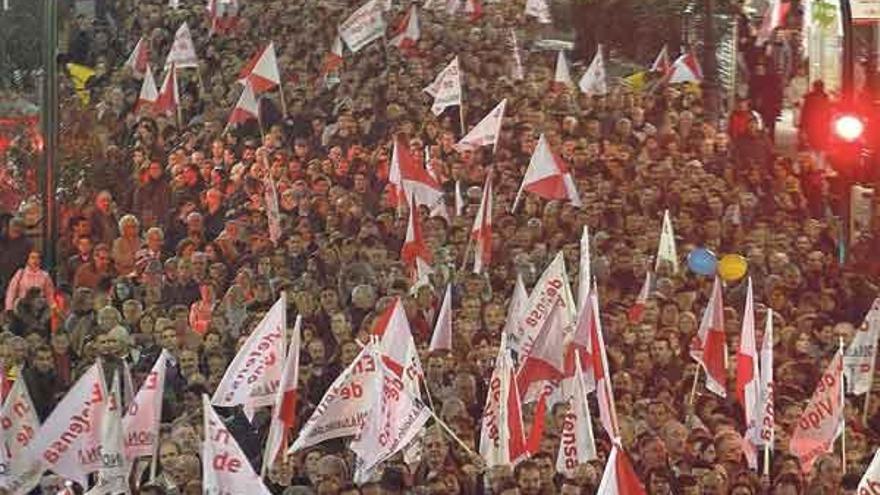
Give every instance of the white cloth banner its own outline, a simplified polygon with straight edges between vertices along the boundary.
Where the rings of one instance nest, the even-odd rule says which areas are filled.
[[[844,372],[846,379],[847,392],[856,395],[861,395],[870,391],[872,384],[876,358],[878,337],[880,333],[880,300],[876,300],[865,318],[865,325],[856,331],[851,342],[844,355]]]
[[[170,354],[163,349],[141,387],[133,399],[129,404],[122,419],[126,459],[132,462],[135,458],[154,455],[159,432],[159,426],[161,421],[163,394],[168,361]]]
[[[362,48],[371,42],[383,36],[386,26],[383,16],[383,4],[377,0],[370,0],[353,13],[340,25],[338,30],[340,36],[352,52],[356,53]]]
[[[174,41],[166,59],[164,67],[166,70],[173,64],[177,70],[187,68],[198,68],[199,60],[195,50],[191,33],[187,23],[185,21],[178,29],[175,35]]]
[[[455,57],[438,75],[434,81],[427,87],[423,90],[435,99],[431,109],[435,115],[440,115],[447,107],[452,106],[461,105],[462,98],[461,79],[461,75],[458,57]]]
[[[34,439],[40,427],[39,419],[30,396],[24,379],[20,378],[14,382],[3,405],[0,420],[2,427],[0,434],[3,441],[0,459],[2,466],[0,473],[0,488],[6,488],[12,491],[20,486],[25,487],[23,491],[28,491],[39,482],[38,473],[29,477],[24,473],[16,472],[21,467],[26,465],[26,449]]]
[[[244,494],[253,495],[272,495],[256,473],[235,439],[215,412],[207,396],[203,395],[204,423],[204,440],[202,444],[202,473],[203,494],[210,495]]]

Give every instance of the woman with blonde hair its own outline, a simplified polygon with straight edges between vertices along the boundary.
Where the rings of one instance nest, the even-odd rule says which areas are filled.
[[[113,241],[111,252],[111,256],[117,271],[120,275],[126,275],[134,272],[136,263],[136,255],[141,245],[141,241],[139,236],[140,222],[134,215],[129,214],[122,217],[119,222],[119,229],[121,236]]]

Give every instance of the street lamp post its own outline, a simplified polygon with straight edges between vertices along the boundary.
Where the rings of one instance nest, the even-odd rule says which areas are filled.
[[[58,0],[43,0],[44,34],[43,38],[44,46],[43,54],[45,69],[42,81],[41,124],[43,139],[42,160],[43,170],[41,188],[43,196],[42,206],[44,218],[43,227],[44,253],[46,265],[52,272],[56,271],[56,255],[58,232],[58,222],[56,201],[58,160],[57,150],[58,142],[58,70],[57,61],[58,39]]]

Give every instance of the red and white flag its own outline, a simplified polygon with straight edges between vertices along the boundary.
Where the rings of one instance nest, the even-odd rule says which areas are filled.
[[[383,365],[379,368],[380,379],[374,382],[375,389],[367,391],[367,395],[373,398],[369,413],[360,431],[348,446],[356,455],[353,480],[357,483],[364,483],[369,480],[375,467],[404,449],[415,439],[431,416],[428,408],[419,398],[412,395],[400,377]]]
[[[761,44],[769,40],[772,35],[774,30],[778,28],[784,24],[789,12],[791,5],[791,1],[775,0],[771,0],[764,14],[761,25],[758,30],[757,37],[757,43]]]
[[[591,285],[591,256],[589,227],[584,225],[580,239],[579,250],[578,287],[577,288],[577,308],[581,309],[587,300]]]
[[[348,367],[333,382],[309,418],[304,424],[288,453],[292,453],[331,439],[352,436],[359,433],[373,403],[374,398],[366,392],[376,389],[375,381],[381,379],[379,358],[375,358],[375,347],[372,343],[367,345]]]
[[[880,299],[876,299],[866,317],[864,323],[853,335],[853,339],[847,348],[844,355],[844,372],[846,379],[847,392],[856,395],[860,395],[871,392],[877,352],[878,335],[880,335]]]
[[[259,104],[250,83],[246,83],[238,100],[230,115],[227,127],[239,124],[243,124],[250,120],[259,120]]]
[[[658,73],[664,76],[668,75],[671,70],[672,66],[668,52],[667,45],[664,45],[654,61],[649,72]]]
[[[246,86],[250,84],[254,94],[259,94],[270,90],[278,86],[281,82],[274,42],[270,42],[263,50],[254,55],[254,56],[240,72],[238,82]]]
[[[471,235],[474,241],[475,251],[473,272],[478,274],[483,272],[489,266],[492,256],[492,227],[493,195],[492,176],[491,169],[487,175],[483,191],[480,206],[472,226]]]
[[[238,100],[230,115],[227,128],[233,125],[243,124],[250,120],[259,120],[259,104],[250,83],[246,83]]]
[[[420,30],[417,4],[413,3],[399,23],[392,37],[390,38],[389,43],[401,50],[406,54],[412,52],[420,39]]]
[[[352,52],[356,53],[362,48],[373,41],[382,37],[386,31],[386,24],[383,16],[384,6],[382,0],[369,0],[349,16],[338,28],[339,35]]]
[[[619,436],[619,426],[611,381],[611,376],[609,367],[599,311],[598,295],[594,284],[590,293],[588,305],[580,311],[570,350],[574,352],[575,364],[579,358],[584,366],[584,381],[587,392],[596,391],[600,421],[609,437],[613,439]],[[571,351],[567,356],[567,376],[571,376]],[[588,334],[587,347],[583,350],[584,336]]]
[[[274,463],[279,453],[288,449],[288,437],[295,424],[298,395],[298,379],[301,338],[302,315],[298,314],[295,323],[282,373],[282,378],[275,397],[269,431],[267,437],[262,466],[262,472],[263,476]]]
[[[283,291],[280,297],[256,327],[242,346],[228,367],[212,398],[212,404],[221,407],[231,407],[242,405],[246,414],[250,418],[256,408],[273,405],[277,389],[282,376],[285,336],[287,325],[287,307],[285,295]]]
[[[532,17],[542,24],[551,24],[552,20],[550,10],[546,0],[527,0],[525,6],[525,10],[524,12],[527,17]]]
[[[7,488],[12,493],[20,493],[16,490],[26,493],[38,483],[43,469],[33,470],[29,476],[26,472],[30,460],[26,455],[28,446],[34,439],[40,428],[40,422],[26,385],[26,381],[22,378],[19,371],[19,379],[15,380],[3,404],[0,416],[2,447],[0,454],[0,461],[6,468],[0,475],[0,488]]]
[[[615,442],[608,457],[604,471],[595,495],[647,495],[645,489],[637,475],[631,461],[625,451]]]
[[[50,470],[65,478],[86,486],[88,475],[101,467],[100,430],[108,397],[99,360],[85,372],[57,405],[40,429],[24,456],[28,459],[41,463],[41,470]]]
[[[443,201],[443,191],[439,182],[430,175],[425,168],[419,166],[403,136],[398,136],[394,141],[394,145],[389,175],[389,182],[393,187],[392,194],[396,195],[398,205],[407,204],[414,198],[417,205],[424,205],[433,209]]]
[[[231,494],[272,495],[255,471],[236,440],[216,413],[207,395],[203,395],[204,433],[201,456],[202,464],[202,477],[203,493],[210,494]]]
[[[150,57],[149,44],[142,36],[138,41],[123,67],[128,67],[136,78],[143,78],[149,68]]]
[[[580,80],[578,86],[582,92],[588,95],[604,95],[608,93],[607,78],[601,44],[599,44],[595,55],[587,69]]]
[[[538,335],[548,324],[551,314],[551,309],[559,303],[563,306],[564,311],[557,315],[562,318],[558,323],[561,330],[568,328],[573,324],[576,316],[574,303],[565,266],[563,253],[559,252],[543,273],[519,312],[519,319],[516,328],[508,333],[511,347],[517,354],[521,364],[524,357],[530,354]],[[514,298],[518,297],[515,290]]]
[[[722,397],[726,397],[727,365],[727,347],[723,317],[724,310],[720,278],[716,277],[708,304],[704,312],[697,334],[693,339],[690,345],[690,355],[706,370],[707,380],[706,387],[712,392]]]
[[[526,453],[526,441],[523,423],[519,390],[514,375],[513,363],[504,336],[502,340],[489,384],[481,422],[480,443],[480,454],[489,467],[510,465]]]
[[[880,493],[880,449],[876,450],[871,462],[860,481],[858,486],[854,493],[866,495]]]
[[[434,328],[431,340],[429,346],[429,351],[440,350],[452,350],[452,328],[453,318],[451,296],[451,284],[448,284],[441,305]]]
[[[159,94],[151,68],[147,65],[139,95],[139,96],[134,109],[135,113],[150,112],[154,111],[154,107],[159,98]]]
[[[506,97],[475,126],[455,145],[456,149],[471,149],[489,145],[493,145],[493,154],[497,149],[497,145],[500,134],[507,102]]]
[[[177,69],[194,68],[198,68],[199,59],[196,54],[192,37],[188,24],[185,21],[176,31],[174,40],[171,48],[166,58],[164,66],[165,70],[174,65]]]
[[[553,89],[556,91],[561,91],[573,87],[574,85],[570,72],[569,65],[563,51],[558,51],[553,84]]]
[[[206,7],[207,14],[211,23],[210,34],[225,34],[231,31],[236,27],[238,20],[239,7],[238,0],[208,0]]]
[[[802,471],[809,474],[816,459],[831,450],[834,442],[843,431],[844,427],[843,380],[843,361],[841,348],[835,355],[818,381],[817,386],[809,403],[803,410],[790,439],[790,451],[800,459]]]
[[[408,389],[420,397],[418,383],[423,374],[419,357],[404,308],[401,299],[397,298],[388,305],[376,321],[371,333],[379,338],[379,350],[385,365],[399,376],[403,377]]]
[[[587,396],[587,391],[584,379],[579,355],[575,355],[575,370],[573,394],[568,398],[569,408],[563,417],[560,434],[560,444],[556,464],[556,471],[570,477],[574,477],[577,467],[597,458],[592,422]]]
[[[447,107],[454,106],[461,106],[462,98],[462,93],[461,74],[459,66],[459,60],[457,55],[437,76],[433,82],[423,90],[434,98],[434,102],[431,108],[432,113],[436,116],[442,114]]]
[[[652,279],[652,273],[649,269],[646,273],[644,281],[639,293],[635,302],[628,312],[628,320],[632,323],[641,323],[647,303],[651,293]]]
[[[678,273],[679,266],[672,223],[669,211],[665,210],[662,222],[661,231],[657,253],[655,259],[655,265],[654,270],[659,271],[661,266],[661,262],[665,262],[670,265],[674,274]]]
[[[668,84],[689,83],[689,82],[698,83],[702,81],[703,77],[703,73],[698,60],[694,52],[690,51],[681,55],[672,65],[667,82]]]
[[[152,106],[153,112],[157,114],[172,115],[176,112],[180,104],[180,100],[176,72],[176,67],[173,63],[166,71],[164,77],[161,89],[155,101]]]
[[[566,163],[558,156],[553,153],[544,135],[542,134],[532,156],[524,177],[513,204],[512,210],[515,210],[521,195],[524,190],[549,200],[566,200],[576,207],[582,206],[581,201],[572,176]]]
[[[333,42],[322,63],[322,76],[336,71],[343,65],[343,43],[341,38],[337,35],[334,38]]]
[[[143,383],[124,413],[122,419],[125,443],[125,456],[128,461],[133,462],[136,458],[154,455],[158,446],[159,430],[162,414],[163,396],[166,373],[170,355],[168,351],[163,349]]]
[[[476,22],[482,17],[483,13],[483,9],[482,0],[465,0],[464,9],[464,13],[467,14],[470,22]]]
[[[755,323],[752,281],[749,276],[745,306],[742,319],[742,326],[738,352],[736,358],[736,398],[744,412],[744,421],[747,431],[745,438],[747,446],[744,450],[750,469],[757,469],[757,443],[749,436],[748,432],[756,431],[760,415],[760,387],[759,362],[755,332]]]
[[[409,269],[414,278],[416,273],[417,265],[417,260],[420,259],[427,264],[430,264],[433,258],[431,250],[427,244],[422,233],[419,208],[414,198],[410,204],[409,218],[404,242],[401,249],[401,259]]]

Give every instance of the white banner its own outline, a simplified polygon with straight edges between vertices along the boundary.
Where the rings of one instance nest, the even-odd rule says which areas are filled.
[[[26,458],[23,454],[34,439],[40,427],[39,420],[25,383],[19,369],[19,379],[15,381],[3,405],[0,421],[2,425],[2,452],[0,452],[0,487],[5,488],[33,485],[39,481],[39,477],[31,477],[30,482],[17,471],[13,477],[13,470],[18,471],[18,469]]]
[[[433,115],[440,115],[447,107],[452,106],[461,105],[462,98],[461,81],[461,75],[458,57],[455,57],[438,75],[430,85],[423,90],[435,98],[431,108]]]
[[[173,63],[176,69],[191,68],[198,68],[199,60],[196,54],[190,30],[186,22],[184,22],[177,31],[171,48],[166,59],[164,67],[167,70]]]
[[[386,26],[383,16],[383,7],[381,3],[376,0],[370,0],[352,14],[340,25],[338,30],[340,36],[352,52],[356,53],[362,48],[371,42],[383,36]]]
[[[556,304],[562,304],[563,324],[565,328],[573,324],[574,302],[570,290],[562,252],[560,252],[546,269],[534,287],[520,314],[519,324],[509,336],[511,348],[518,353],[520,365],[526,356],[530,354],[536,336],[546,323],[551,311]]]
[[[231,407],[243,404],[246,414],[250,415],[256,407],[272,406],[280,380],[284,361],[286,322],[286,298],[283,292],[281,296],[253,331],[228,367],[212,398],[212,404],[222,407]]]
[[[210,495],[226,495],[237,494],[260,495],[271,495],[234,438],[217,415],[208,399],[207,395],[203,395],[204,423],[204,440],[202,444],[202,472],[203,494]]]
[[[872,385],[877,349],[878,335],[880,335],[880,300],[876,300],[865,319],[865,325],[856,331],[850,344],[846,349],[844,355],[844,372],[846,379],[847,392],[856,395],[861,395],[870,391]]]
[[[382,378],[373,355],[375,351],[371,344],[363,349],[357,358],[336,379],[303,427],[289,452],[294,452],[330,439],[355,435],[360,431],[373,403],[373,399],[364,391],[375,390],[375,381]]]
[[[163,349],[141,387],[127,408],[122,419],[126,460],[131,461],[138,457],[151,456],[155,454],[161,419],[163,394],[169,353]]]
[[[809,403],[802,412],[790,440],[790,451],[800,458],[802,469],[805,473],[809,473],[816,459],[829,451],[838,435],[842,432],[843,416],[842,353],[838,351],[832,361],[819,379],[816,389]]]

